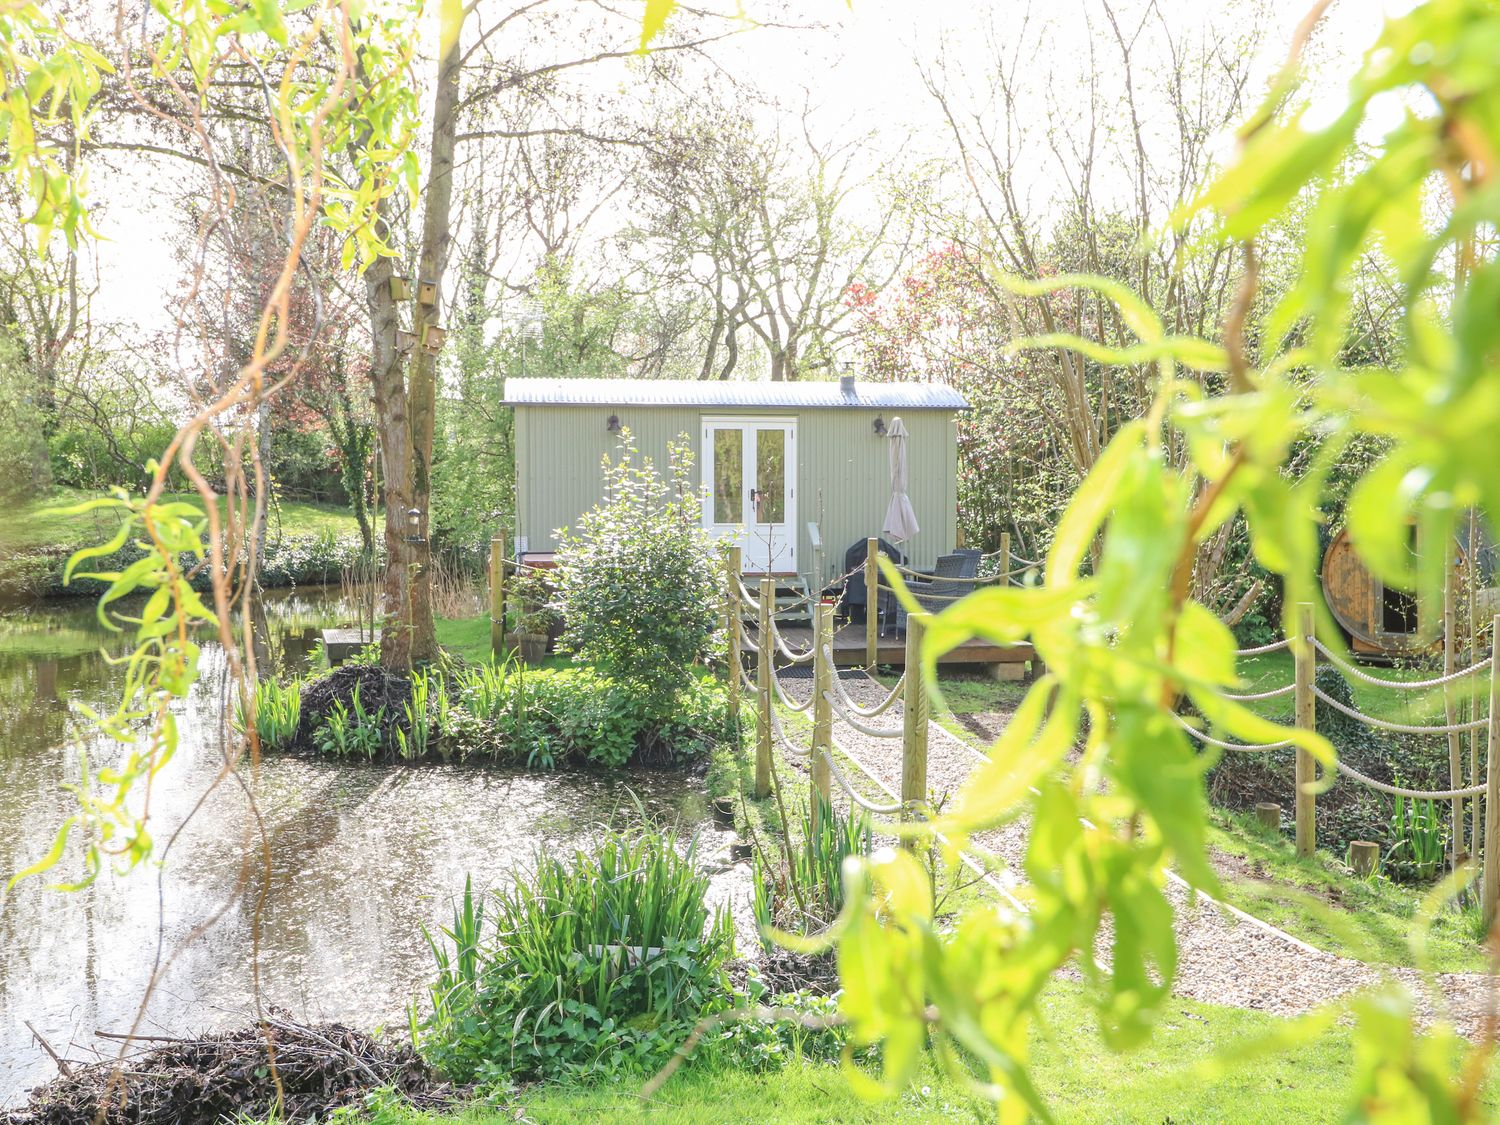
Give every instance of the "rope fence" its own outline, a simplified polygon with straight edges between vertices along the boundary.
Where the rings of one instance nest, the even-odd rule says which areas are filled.
[[[810,645],[806,650],[800,651],[795,650],[786,640],[776,622],[773,614],[770,621],[770,627],[776,649],[785,659],[794,664],[811,663],[814,658],[814,646]]]
[[[1344,675],[1381,688],[1396,690],[1425,690],[1462,680],[1490,667],[1493,661],[1493,654],[1464,669],[1426,680],[1392,680],[1374,676],[1345,661],[1340,655],[1315,637],[1307,638],[1317,650],[1321,654]]]
[[[1282,696],[1293,693],[1296,689],[1296,683],[1290,683],[1279,687],[1264,691],[1252,693],[1220,693],[1224,699],[1240,702],[1249,702],[1265,700]]]
[[[1314,684],[1311,689],[1313,696],[1332,707],[1337,711],[1367,726],[1396,733],[1427,735],[1447,734],[1484,728],[1489,725],[1489,719],[1485,717],[1466,722],[1460,722],[1435,726],[1404,724],[1375,718],[1347,705],[1336,699]]]
[[[1180,715],[1173,713],[1178,725],[1200,742],[1225,750],[1240,752],[1264,752],[1284,748],[1293,744],[1290,739],[1264,744],[1254,744],[1232,743],[1220,740],[1195,727]]]
[[[808,698],[799,704],[793,701],[787,692],[779,675],[777,675],[773,666],[771,673],[771,682],[777,697],[785,708],[794,712],[805,712],[813,705],[814,697],[811,693]]]
[[[754,694],[756,709],[756,795],[769,795],[773,745],[810,764],[814,788],[826,803],[836,783],[858,807],[877,814],[914,818],[926,801],[927,743],[930,709],[920,671],[927,612],[907,615],[903,675],[872,707],[858,704],[837,674],[833,644],[833,605],[821,600],[815,605],[812,643],[804,649],[791,645],[773,619],[778,609],[773,578],[762,576],[758,593],[747,589],[733,561],[725,615],[738,624],[730,632],[733,683]],[[1399,734],[1456,738],[1466,732],[1488,731],[1488,750],[1481,769],[1476,749],[1467,775],[1455,764],[1449,788],[1424,790],[1383,782],[1335,757],[1333,770],[1348,781],[1396,798],[1454,802],[1454,861],[1463,842],[1461,803],[1474,800],[1474,836],[1479,836],[1482,794],[1483,839],[1469,839],[1466,850],[1483,858],[1482,906],[1485,918],[1493,918],[1500,899],[1500,667],[1493,651],[1468,667],[1423,680],[1389,680],[1362,671],[1315,637],[1312,605],[1300,605],[1295,635],[1237,651],[1241,658],[1292,649],[1294,681],[1262,690],[1222,694],[1227,701],[1249,703],[1293,696],[1295,728],[1314,731],[1320,703],[1367,728]],[[1319,656],[1350,679],[1392,692],[1443,690],[1448,722],[1429,725],[1383,719],[1333,697],[1314,681]],[[1291,738],[1255,744],[1219,737],[1174,713],[1175,722],[1197,743],[1235,754],[1294,749],[1294,827],[1297,852],[1309,856],[1316,849],[1316,806],[1320,773],[1316,759]],[[866,737],[900,743],[902,776],[899,794],[888,787],[863,761],[833,740],[835,720]],[[877,541],[872,540],[862,568],[866,579],[866,671],[876,663],[880,583]],[[1452,693],[1488,671],[1490,713],[1455,721]],[[795,665],[812,665],[812,691],[800,703],[777,673],[774,654]],[[811,713],[811,743],[803,745],[786,733],[775,704],[795,713]],[[850,768],[884,788],[893,801],[870,800],[851,781]],[[899,727],[870,722],[899,703],[904,704]],[[753,608],[758,628],[753,640],[743,618]],[[755,676],[748,675],[741,653],[755,658]],[[968,583],[977,586],[1004,578],[1003,574]],[[923,600],[951,601],[958,597],[923,595]],[[861,572],[858,567],[841,577],[846,581]]]
[[[908,670],[903,669],[901,677],[880,703],[872,707],[863,707],[857,704],[848,693],[841,678],[835,673],[831,678],[833,687],[844,709],[851,713],[863,718],[873,718],[883,713],[902,697],[907,680]],[[834,663],[834,654],[831,646],[824,644],[823,655],[831,667]]]
[[[1236,655],[1241,657],[1265,654],[1287,648],[1290,644],[1290,639],[1284,638],[1264,645],[1236,650]]]
[[[1416,799],[1445,800],[1476,796],[1485,792],[1486,784],[1480,784],[1463,788],[1438,791],[1428,791],[1414,790],[1381,782],[1364,774],[1348,764],[1340,757],[1335,759],[1335,768],[1341,773],[1369,787],[1394,796]]]
[[[850,727],[859,732],[871,737],[887,739],[902,739],[905,733],[903,729],[882,728],[866,724],[856,716],[844,710],[835,698],[832,692],[824,691],[821,695],[829,704],[835,714]]]

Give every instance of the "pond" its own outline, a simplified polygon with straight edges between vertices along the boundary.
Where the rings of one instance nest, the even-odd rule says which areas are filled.
[[[183,745],[152,786],[150,821],[160,856],[198,801],[204,803],[166,853],[166,863],[121,876],[110,873],[76,894],[48,890],[44,879],[28,879],[0,901],[0,1107],[56,1072],[26,1026],[28,1020],[59,1052],[77,1060],[117,1048],[95,1032],[123,1032],[134,1023],[155,966],[162,966],[138,1025],[144,1034],[175,1035],[244,1025],[256,996],[305,1020],[337,1020],[366,1028],[404,1027],[406,1003],[421,993],[431,962],[421,927],[444,923],[469,874],[477,886],[494,885],[541,848],[585,847],[606,825],[638,823],[642,811],[657,821],[708,834],[706,853],[721,855],[728,838],[709,827],[701,781],[679,775],[517,771],[448,765],[401,768],[277,758],[215,786],[222,764],[221,719],[228,707],[222,650],[206,645],[202,677],[180,714]],[[96,768],[120,752],[91,733],[77,705],[110,706],[122,673],[101,655],[127,646],[95,622],[92,604],[66,604],[0,619],[0,871],[7,876],[45,854],[72,801],[62,787],[79,778],[84,753]],[[303,591],[268,597],[273,656],[282,669],[305,668],[320,628],[342,617],[336,597]],[[258,860],[260,839],[249,831],[251,797],[260,813],[271,857],[269,882]]]

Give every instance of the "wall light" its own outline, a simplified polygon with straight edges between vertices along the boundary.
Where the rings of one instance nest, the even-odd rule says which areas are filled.
[[[620,420],[616,414],[612,414],[607,418],[606,429],[608,433],[617,433],[621,430]]]
[[[886,425],[881,416],[877,416],[873,423],[873,431],[876,436],[885,436],[886,432]]]

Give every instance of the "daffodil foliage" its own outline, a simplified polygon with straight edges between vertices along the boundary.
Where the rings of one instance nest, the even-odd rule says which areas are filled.
[[[1300,277],[1249,341],[1235,316],[1218,341],[1174,337],[1147,306],[1115,283],[1088,277],[997,279],[1018,293],[1085,287],[1110,297],[1138,341],[1122,351],[1070,336],[1024,341],[1017,346],[1071,346],[1094,362],[1152,367],[1156,394],[1148,416],[1123,426],[1066,509],[1037,587],[983,589],[939,615],[928,630],[927,674],[940,654],[969,638],[1031,643],[1047,668],[967,786],[928,824],[951,840],[1027,816],[1026,911],[987,908],[940,927],[921,865],[903,850],[848,861],[849,905],[834,933],[855,1045],[882,1044],[879,1089],[899,1089],[929,1045],[962,1067],[1010,1123],[1047,1110],[1027,1078],[1026,1035],[1039,998],[1065,964],[1081,969],[1106,1045],[1124,1050],[1149,1036],[1178,970],[1168,869],[1208,894],[1217,887],[1206,853],[1205,770],[1213,761],[1184,734],[1173,713],[1187,700],[1221,736],[1257,745],[1287,739],[1327,764],[1334,750],[1315,733],[1272,725],[1222,695],[1237,686],[1234,640],[1228,628],[1188,596],[1197,548],[1224,522],[1243,512],[1257,560],[1285,581],[1288,637],[1298,602],[1317,602],[1317,523],[1326,469],[1355,435],[1379,435],[1386,451],[1349,500],[1347,522],[1359,550],[1387,584],[1435,591],[1444,561],[1440,550],[1411,561],[1407,527],[1415,520],[1422,542],[1443,543],[1466,508],[1500,513],[1500,270],[1493,247],[1500,210],[1500,10],[1489,0],[1433,0],[1390,22],[1355,74],[1337,113],[1308,114],[1289,64],[1266,106],[1243,128],[1238,156],[1180,219],[1212,217],[1217,239],[1244,244],[1247,264],[1262,233],[1309,208]],[[1410,997],[1394,986],[1356,1003],[1357,1075],[1346,1095],[1351,1120],[1475,1120],[1489,1042],[1463,1047],[1444,1026],[1418,1030]],[[1405,342],[1399,365],[1383,371],[1341,366],[1354,266],[1364,254],[1384,258],[1404,285]],[[1319,452],[1299,477],[1287,471],[1289,449],[1313,445]],[[1238,307],[1255,299],[1252,263]]]

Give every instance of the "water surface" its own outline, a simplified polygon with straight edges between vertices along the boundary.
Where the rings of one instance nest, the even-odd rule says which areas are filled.
[[[709,834],[705,849],[720,853],[725,841],[706,826],[701,783],[675,774],[522,771],[447,765],[400,768],[267,757],[256,770],[220,782],[227,689],[221,650],[208,644],[201,679],[181,711],[182,747],[152,785],[150,819],[159,854],[187,820],[164,862],[125,876],[106,874],[87,890],[61,894],[30,878],[0,902],[0,1105],[12,1103],[55,1070],[26,1027],[27,1020],[57,1049],[75,1060],[113,1049],[95,1031],[125,1031],[135,1019],[155,964],[164,965],[139,1027],[145,1034],[176,1035],[243,1024],[259,998],[309,1020],[334,1019],[365,1027],[403,1024],[405,1003],[421,992],[430,964],[421,926],[444,922],[468,874],[479,887],[498,882],[541,849],[587,846],[606,826],[639,824],[641,807],[654,819]],[[127,647],[96,624],[91,605],[73,604],[0,619],[0,871],[9,874],[44,854],[73,801],[61,787],[79,778],[84,753],[96,768],[121,752],[92,734],[76,705],[107,706],[116,700],[120,673],[101,653]],[[283,669],[304,667],[321,626],[340,621],[340,606],[329,596],[299,592],[267,599],[273,659]],[[269,884],[263,872],[252,798],[271,856]],[[80,870],[75,851],[62,869],[70,875]]]

